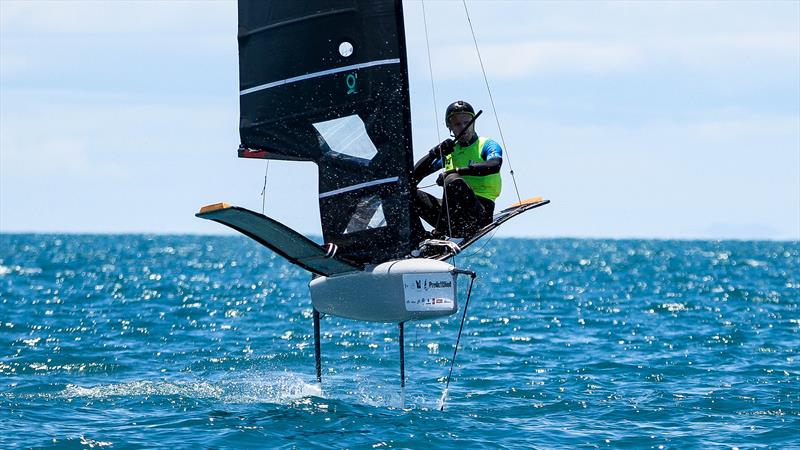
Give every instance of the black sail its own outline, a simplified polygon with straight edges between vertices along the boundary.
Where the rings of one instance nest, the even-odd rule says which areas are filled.
[[[401,0],[239,0],[240,122],[240,157],[315,161],[319,169],[319,201],[324,241],[338,245],[338,255],[357,262],[380,262],[407,255],[412,248],[411,227],[412,188],[409,177],[413,167],[407,66]]]

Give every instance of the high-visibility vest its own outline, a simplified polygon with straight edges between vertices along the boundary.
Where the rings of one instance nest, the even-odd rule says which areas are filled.
[[[468,146],[463,147],[458,143],[455,144],[454,151],[449,155],[445,156],[445,170],[451,170],[455,168],[467,167],[472,163],[480,163],[484,161],[481,155],[483,147],[490,139],[486,137],[479,137],[475,142]],[[499,172],[498,173],[482,176],[476,176],[462,175],[463,178],[472,189],[476,195],[486,198],[493,201],[499,196],[502,186],[501,176]]]

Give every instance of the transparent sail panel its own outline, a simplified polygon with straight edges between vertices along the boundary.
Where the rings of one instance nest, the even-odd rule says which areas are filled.
[[[343,234],[353,233],[370,229],[380,228],[386,226],[386,222],[381,201],[379,196],[375,195],[364,198],[359,202],[355,212],[351,218]]]
[[[382,205],[379,205],[375,213],[368,224],[367,228],[378,228],[386,226],[386,220],[383,211]]]
[[[332,152],[370,161],[377,153],[377,148],[368,136],[364,123],[358,115],[353,115],[322,122],[312,124],[320,134]]]

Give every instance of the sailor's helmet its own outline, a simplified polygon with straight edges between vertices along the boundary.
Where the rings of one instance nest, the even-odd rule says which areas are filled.
[[[476,114],[472,106],[468,103],[464,101],[459,100],[450,104],[446,109],[445,118],[445,125],[449,127],[448,121],[451,116],[458,113],[467,113],[473,116]]]

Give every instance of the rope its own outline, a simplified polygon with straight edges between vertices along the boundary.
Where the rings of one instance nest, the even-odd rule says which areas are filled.
[[[447,189],[446,184],[443,180],[443,201],[445,205],[446,217],[447,215],[448,234],[451,238],[453,236],[451,224],[450,211],[450,207],[449,203],[447,199]],[[453,257],[453,261],[455,261],[455,257]]]
[[[455,362],[461,336],[471,295],[471,293],[475,278],[475,274],[471,273],[471,280],[465,304],[461,322],[453,355],[447,379],[445,388],[440,399],[440,411],[443,411],[445,401],[448,393],[451,377]]]
[[[261,193],[262,199],[262,215],[265,215],[265,200],[266,196],[267,178],[269,166],[269,159],[267,159],[266,162],[265,173],[264,178],[264,182]]]
[[[505,157],[508,162],[510,172],[518,200],[520,203],[522,200],[518,188],[510,158],[510,153],[508,150],[500,124],[492,94],[489,85],[485,69],[481,56],[475,34],[471,20],[466,3],[466,0],[462,0],[463,5],[465,10],[476,51],[480,64],[487,91],[489,95],[490,100],[503,146],[506,150],[506,154]]]

